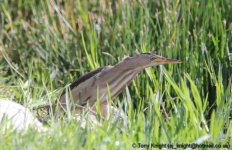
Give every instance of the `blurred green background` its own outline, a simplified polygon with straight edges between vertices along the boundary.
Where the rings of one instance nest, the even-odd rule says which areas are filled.
[[[205,134],[211,135],[207,142],[227,142],[230,136],[231,126],[230,119],[232,95],[232,86],[231,82],[232,72],[232,0],[143,0],[88,0],[84,1],[78,0],[55,1],[51,0],[0,0],[0,98],[9,98],[28,106],[33,106],[48,102],[48,100],[54,101],[58,95],[55,91],[62,88],[73,80],[98,67],[115,64],[126,55],[134,56],[139,53],[148,51],[164,56],[181,60],[183,64],[149,68],[144,71],[135,79],[127,92],[123,92],[116,100],[123,103],[124,108],[128,115],[128,127],[125,134],[120,134],[115,139],[119,141],[119,146],[131,149],[131,142],[143,142],[147,143],[158,142],[174,142],[182,141],[191,142]],[[88,148],[95,146],[110,148],[115,141],[112,135],[108,135],[111,140],[100,145],[95,144],[105,139],[109,132],[97,129],[93,131],[88,130],[81,134],[87,139],[93,139],[86,143],[81,140],[77,141]],[[61,134],[60,137],[66,137],[70,140],[67,135],[82,131],[71,132],[75,126],[71,124],[66,127],[67,133]],[[166,121],[158,112],[166,111],[170,116],[171,120]],[[130,138],[124,142],[118,138],[124,137],[129,134]],[[94,140],[95,131],[101,137]],[[197,126],[210,128],[200,130]],[[51,137],[55,138],[57,133],[52,133]],[[69,147],[78,148],[74,143]],[[46,138],[41,135],[45,144]],[[25,148],[19,140],[18,144]],[[193,135],[186,139],[187,134]],[[105,123],[105,127],[109,127],[109,124]],[[166,129],[171,131],[163,133]],[[4,139],[6,143],[11,141]],[[12,135],[12,139],[17,138]]]

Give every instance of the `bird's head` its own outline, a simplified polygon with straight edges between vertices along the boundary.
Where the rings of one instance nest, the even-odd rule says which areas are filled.
[[[134,57],[131,58],[133,59],[132,63],[134,63],[137,67],[144,68],[152,66],[155,66],[165,64],[175,64],[180,63],[180,61],[176,59],[173,59],[167,58],[157,55],[149,53],[142,53]]]

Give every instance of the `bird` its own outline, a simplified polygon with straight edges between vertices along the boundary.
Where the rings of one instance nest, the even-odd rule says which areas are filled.
[[[70,85],[70,91],[67,90],[63,92],[57,102],[59,107],[65,110],[68,107],[74,108],[78,114],[84,109],[87,108],[91,108],[92,112],[96,112],[96,102],[98,101],[100,105],[101,116],[106,116],[109,112],[108,113],[110,106],[115,112],[118,112],[117,108],[109,105],[108,101],[110,97],[113,102],[115,97],[119,95],[127,86],[129,86],[133,79],[143,70],[148,67],[156,66],[166,64],[177,64],[181,62],[176,59],[172,59],[163,57],[152,53],[147,52],[145,53],[141,53],[134,56],[126,56],[119,62],[113,66],[109,65],[104,67],[99,68],[88,73],[76,80]],[[71,94],[72,100],[68,101],[67,98],[67,94]]]

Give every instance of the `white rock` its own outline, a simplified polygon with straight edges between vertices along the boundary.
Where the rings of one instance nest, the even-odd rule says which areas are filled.
[[[5,123],[3,122],[7,123],[5,125],[6,128],[10,128],[11,127],[16,130],[20,130],[20,131],[28,129],[30,127],[34,128],[39,131],[45,131],[45,129],[42,124],[38,119],[34,117],[32,113],[28,109],[21,105],[15,102],[5,99],[0,99],[0,124]],[[7,119],[4,119],[5,118]]]

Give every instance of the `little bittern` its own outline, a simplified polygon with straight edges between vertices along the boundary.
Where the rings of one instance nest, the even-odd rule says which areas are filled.
[[[106,66],[95,70],[90,72],[73,82],[70,87],[73,101],[69,103],[77,109],[80,108],[91,107],[95,104],[97,100],[99,100],[103,117],[107,111],[105,106],[108,106],[107,101],[109,97],[109,92],[112,100],[113,99],[124,90],[126,86],[128,86],[135,77],[140,72],[144,69],[151,66],[155,66],[165,64],[176,64],[181,62],[175,59],[169,59],[164,57],[149,53],[144,53],[131,57],[126,57],[121,61],[117,64],[113,66]],[[59,104],[62,108],[66,108],[66,96],[65,92],[61,96],[59,100]]]

